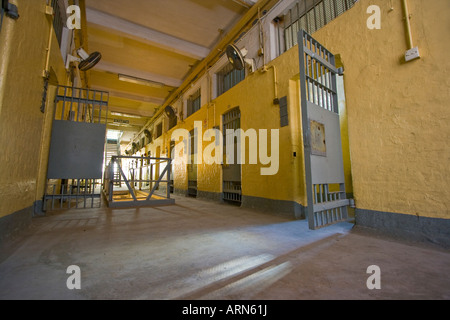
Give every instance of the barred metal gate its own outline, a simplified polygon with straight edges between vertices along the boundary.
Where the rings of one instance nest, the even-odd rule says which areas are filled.
[[[89,208],[101,206],[102,174],[104,163],[108,106],[109,96],[107,92],[70,87],[58,86],[55,101],[55,116],[53,122],[47,177],[47,184],[44,196],[43,210],[62,208]]]
[[[307,193],[307,215],[310,229],[316,229],[342,221],[346,221],[348,217],[347,207],[350,203],[346,197],[342,147],[337,89],[337,75],[341,72],[335,67],[335,56],[302,29],[298,34],[300,67],[301,103],[303,134],[305,155],[305,169]]]
[[[198,192],[197,188],[198,174],[197,155],[199,151],[198,148],[198,138],[197,140],[198,134],[197,129],[195,129],[190,132],[190,138],[191,140],[189,154],[190,158],[190,162],[187,166],[188,176],[188,196],[193,197],[197,197]]]
[[[234,159],[225,159],[227,160],[223,165],[223,200],[236,203],[242,203],[241,163],[238,157],[239,153],[237,149],[239,144],[234,135],[227,132],[227,130],[237,130],[241,128],[241,115],[239,107],[236,107],[223,115],[224,155],[227,155],[227,148],[234,148]]]

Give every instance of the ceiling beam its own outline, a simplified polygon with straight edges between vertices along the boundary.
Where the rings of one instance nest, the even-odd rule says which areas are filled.
[[[140,116],[146,118],[150,118],[154,115],[154,111],[152,110],[136,109],[135,107],[134,109],[125,107],[121,107],[112,105],[108,105],[108,111],[113,112],[121,113],[125,115]]]
[[[109,14],[90,8],[86,8],[87,21],[94,24],[126,34],[130,38],[142,41],[143,40],[148,41],[157,46],[176,53],[193,58],[197,60],[201,60],[209,55],[210,49],[182,39],[148,28]]]
[[[255,4],[257,0],[232,0],[232,1],[241,5],[247,8],[247,9],[251,7]]]
[[[145,102],[155,104],[160,107],[165,101],[165,99],[161,98],[153,97],[141,94],[125,92],[125,91],[111,89],[109,88],[95,85],[91,85],[92,89],[101,91],[105,91],[108,92],[110,97],[114,97],[126,99],[141,102]]]
[[[94,70],[96,70],[118,74],[122,74],[138,78],[152,81],[165,84],[166,86],[175,87],[179,87],[184,81],[177,79],[156,74],[148,72],[135,69],[120,65],[104,61],[100,61],[95,67]]]

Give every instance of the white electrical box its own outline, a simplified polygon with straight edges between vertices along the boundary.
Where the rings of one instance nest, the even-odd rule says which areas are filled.
[[[406,62],[407,62],[411,61],[415,59],[419,59],[420,57],[419,48],[417,47],[411,49],[406,52],[405,57]]]

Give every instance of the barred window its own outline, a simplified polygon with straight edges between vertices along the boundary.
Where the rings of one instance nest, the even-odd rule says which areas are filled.
[[[217,73],[217,82],[218,88],[217,87],[218,96],[226,92],[239,83],[245,79],[245,69],[241,70],[236,70],[229,62],[222,70]]]
[[[169,130],[175,127],[178,123],[178,119],[175,115],[175,117],[169,119],[169,126],[168,130]]]
[[[163,124],[161,123],[157,125],[156,128],[156,138],[158,138],[162,136],[163,132]]]
[[[200,110],[201,106],[201,89],[198,89],[195,93],[188,98],[187,105],[187,117],[191,116],[193,114],[199,110]]]
[[[298,44],[297,33],[302,29],[311,34],[318,30],[343,13],[353,7],[358,0],[299,0],[286,14],[284,17],[285,41],[285,48],[287,50]]]
[[[51,0],[51,5],[53,8],[54,15],[53,22],[53,27],[60,47],[61,47],[66,20],[66,16],[65,9],[64,5],[61,0]]]

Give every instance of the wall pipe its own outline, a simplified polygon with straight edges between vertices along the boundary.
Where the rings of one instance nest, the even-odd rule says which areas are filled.
[[[49,37],[46,50],[46,59],[45,68],[43,74],[43,78],[48,78],[49,74],[50,54],[52,45],[53,33],[54,30],[53,25],[53,13],[54,15],[53,8],[50,6],[46,6],[46,14],[48,18],[49,16],[49,22],[50,26]]]
[[[265,64],[261,70],[262,73],[268,72],[267,71],[272,68],[273,69],[274,77],[274,94],[275,96],[273,102],[274,100],[274,104],[279,104],[278,93],[278,74],[277,69],[275,65],[268,66],[266,65]]]
[[[407,0],[402,0],[403,6],[404,19],[405,21],[406,31],[408,46],[408,50],[414,48],[413,41],[413,39],[411,29],[411,24],[410,22],[411,16],[409,13]]]

